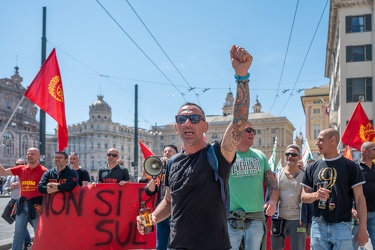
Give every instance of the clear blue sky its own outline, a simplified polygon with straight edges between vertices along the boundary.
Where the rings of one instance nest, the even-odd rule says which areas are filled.
[[[250,104],[254,104],[257,94],[264,111],[279,116],[286,116],[296,128],[296,133],[302,131],[305,135],[305,118],[300,98],[304,91],[297,93],[298,89],[317,87],[329,83],[324,73],[328,23],[329,3],[326,8],[318,30],[316,30],[327,1],[262,1],[248,0],[238,1],[208,0],[175,1],[170,0],[150,1],[102,0],[98,1],[76,0],[57,1],[1,0],[0,5],[1,12],[0,19],[0,78],[10,78],[17,64],[25,87],[29,85],[37,73],[41,64],[42,8],[47,6],[47,57],[55,46],[61,72],[66,104],[67,123],[71,125],[89,119],[89,107],[99,94],[104,95],[104,99],[112,108],[112,121],[127,125],[134,126],[134,86],[138,83],[139,105],[139,127],[148,129],[156,123],[160,125],[172,122],[179,107],[187,100],[200,104],[208,115],[222,115],[222,107],[229,89],[235,90],[234,74],[229,58],[229,49],[233,43],[247,48],[254,58],[251,69]],[[47,132],[52,132],[57,122],[47,117]],[[171,60],[169,60],[144,26],[143,22]],[[292,35],[290,34],[297,2],[298,6]],[[282,73],[289,37],[290,41],[289,48]],[[310,53],[304,59],[311,43]],[[291,89],[283,94],[284,89]],[[191,86],[196,89],[188,91]]]

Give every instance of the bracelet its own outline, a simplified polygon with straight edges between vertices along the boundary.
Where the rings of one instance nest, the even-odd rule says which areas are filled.
[[[238,76],[236,73],[234,76],[235,79],[239,81],[241,81],[246,80],[250,78],[250,74],[248,73],[244,76]]]
[[[238,84],[245,84],[249,83],[249,79],[245,80],[236,80],[235,82]]]

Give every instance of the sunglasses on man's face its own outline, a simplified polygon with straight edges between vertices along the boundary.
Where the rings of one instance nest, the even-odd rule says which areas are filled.
[[[201,115],[195,114],[191,115],[176,115],[175,118],[177,124],[183,124],[189,119],[191,123],[196,124],[200,122],[201,120],[204,121],[204,119]]]
[[[113,157],[114,158],[118,156],[117,154],[107,153],[107,157]]]
[[[245,132],[250,133],[254,133],[255,136],[256,134],[256,130],[252,128],[248,127],[246,129],[245,127]]]
[[[293,156],[291,157],[296,157],[299,155],[296,153],[288,153],[290,152],[286,153],[285,154],[286,157]]]

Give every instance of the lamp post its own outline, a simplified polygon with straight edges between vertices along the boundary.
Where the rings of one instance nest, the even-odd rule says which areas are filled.
[[[301,131],[297,136],[296,134],[295,141],[295,142],[300,148],[302,151],[303,140],[303,136]]]
[[[157,143],[158,136],[159,136],[163,133],[160,131],[158,131],[158,127],[156,122],[155,121],[155,126],[153,126],[151,132],[150,130],[150,135],[154,138],[153,141],[153,150],[154,154],[159,155],[161,155],[159,151],[160,151],[160,150]]]

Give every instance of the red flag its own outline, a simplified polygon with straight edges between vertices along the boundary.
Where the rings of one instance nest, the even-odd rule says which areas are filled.
[[[42,66],[40,70],[24,94],[28,99],[40,107],[44,111],[50,115],[53,119],[57,121],[58,125],[58,150],[60,151],[64,150],[67,146],[68,142],[68,131],[66,121],[63,89],[61,76],[56,55],[55,49],[53,49],[51,53]]]
[[[351,160],[353,160],[352,156],[352,152],[350,146],[348,145],[346,145],[346,149],[343,156],[348,159]]]
[[[344,144],[352,147],[360,151],[361,146],[363,142],[368,141],[373,141],[375,135],[375,131],[368,118],[359,101],[346,127],[341,139]]]
[[[144,159],[146,159],[150,156],[154,156],[154,154],[146,145],[141,142],[141,140],[138,140],[144,157]]]

